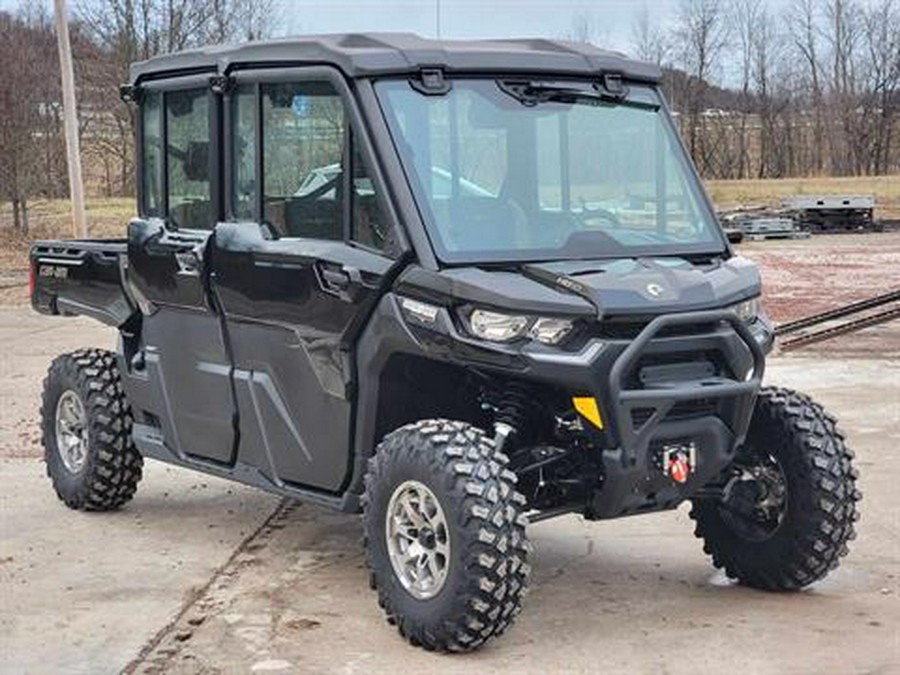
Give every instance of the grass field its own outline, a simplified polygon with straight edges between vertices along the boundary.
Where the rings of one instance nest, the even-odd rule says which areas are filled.
[[[706,187],[717,208],[723,209],[738,206],[764,205],[777,206],[784,197],[803,195],[874,195],[877,205],[875,217],[879,219],[900,219],[900,174],[894,176],[833,178],[827,177],[753,180],[705,181]]]

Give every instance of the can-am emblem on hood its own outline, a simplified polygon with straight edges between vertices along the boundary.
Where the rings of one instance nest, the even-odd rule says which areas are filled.
[[[660,285],[656,283],[650,283],[646,286],[646,290],[648,294],[655,298],[662,296],[664,292],[664,288]]]

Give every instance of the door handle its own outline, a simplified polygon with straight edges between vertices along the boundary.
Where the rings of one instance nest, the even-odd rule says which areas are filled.
[[[200,258],[196,249],[191,250],[175,252],[174,257],[178,265],[180,274],[195,276],[199,276],[200,270]]]
[[[344,271],[322,266],[320,266],[319,270],[323,285],[326,289],[337,290],[346,290],[351,284],[351,277]]]
[[[355,267],[347,265],[338,265],[320,262],[316,266],[321,285],[324,290],[335,295],[348,302],[356,302],[367,289],[374,288],[365,281],[360,270]]]

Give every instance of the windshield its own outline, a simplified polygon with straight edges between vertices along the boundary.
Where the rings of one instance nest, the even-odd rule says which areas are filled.
[[[375,84],[378,96],[438,257],[446,262],[493,262],[722,252],[726,247],[718,225],[703,199],[696,177],[688,164],[675,132],[660,107],[659,95],[651,87],[631,85],[625,96],[613,97],[586,82],[511,82],[473,79],[452,81],[451,91],[441,95],[419,93],[408,81],[386,80]]]

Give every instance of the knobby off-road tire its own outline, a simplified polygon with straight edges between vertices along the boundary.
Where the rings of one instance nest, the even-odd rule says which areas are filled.
[[[42,442],[48,474],[59,498],[72,509],[101,511],[118,509],[132,498],[142,475],[142,458],[131,440],[132,420],[130,408],[122,388],[115,354],[106,350],[83,349],[55,358],[44,381],[41,411]],[[70,437],[73,432],[83,437],[83,447],[74,457],[61,453],[57,443],[61,435]],[[63,424],[63,432],[58,432],[58,415],[61,407],[76,411]],[[79,413],[84,424],[74,424],[71,419],[78,419]]]
[[[854,523],[858,518],[856,503],[862,496],[856,488],[857,471],[852,466],[853,453],[846,445],[833,417],[806,395],[783,388],[764,388],[759,395],[746,443],[736,461],[743,461],[748,453],[768,454],[780,467],[786,488],[783,515],[780,522],[767,538],[751,540],[737,532],[718,503],[712,500],[695,500],[690,516],[696,521],[695,535],[704,540],[704,551],[712,556],[714,564],[729,576],[748,586],[768,590],[796,590],[823,578],[847,552],[847,542],[855,538]]]
[[[465,423],[438,419],[421,421],[402,427],[386,436],[369,462],[363,505],[363,518],[366,554],[371,583],[389,620],[412,645],[439,651],[470,651],[505,632],[519,613],[530,569],[526,559],[531,548],[525,536],[526,518],[521,514],[526,500],[515,489],[516,476],[505,467],[509,458],[496,450],[494,442],[482,430]],[[389,508],[408,485],[424,485],[440,506],[440,517],[446,524],[449,552],[443,584],[433,597],[421,598],[405,587],[391,561],[387,536]]]

